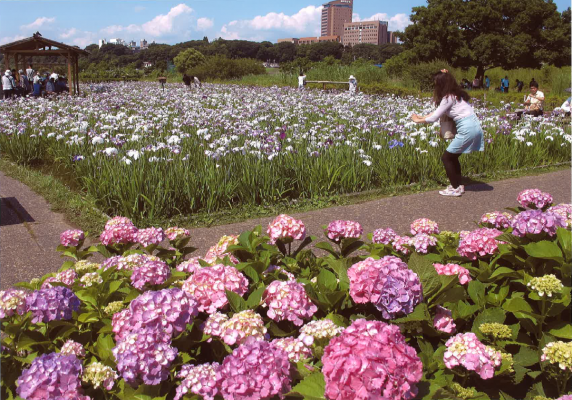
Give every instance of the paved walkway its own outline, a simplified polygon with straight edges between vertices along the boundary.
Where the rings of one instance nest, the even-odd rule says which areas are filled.
[[[521,190],[528,188],[538,188],[553,195],[555,203],[571,202],[571,170],[565,170],[544,174],[468,186],[465,195],[459,198],[444,198],[435,191],[381,199],[352,205],[327,208],[293,215],[304,222],[309,233],[323,240],[323,231],[321,227],[336,219],[356,220],[361,223],[366,234],[376,229],[390,227],[402,234],[408,233],[410,222],[417,218],[426,217],[438,222],[441,230],[469,230],[475,227],[474,221],[478,220],[483,213],[516,206],[516,197]],[[61,215],[50,211],[46,201],[19,182],[0,173],[1,216],[0,223],[0,246],[1,288],[6,289],[19,280],[27,280],[58,269],[63,261],[55,250],[59,242],[59,232],[70,228]],[[238,234],[259,224],[265,228],[272,218],[266,217],[229,225],[191,229],[191,244],[199,249],[195,254],[202,255],[224,234]]]

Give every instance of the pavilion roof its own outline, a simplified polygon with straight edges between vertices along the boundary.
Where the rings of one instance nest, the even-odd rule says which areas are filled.
[[[31,37],[19,40],[9,43],[0,46],[0,53],[25,51],[27,54],[36,55],[41,55],[44,51],[46,55],[49,55],[48,51],[52,52],[56,50],[62,50],[62,52],[69,52],[86,55],[89,54],[87,51],[83,50],[76,46],[69,45],[42,37],[38,32]],[[45,49],[49,47],[49,50]]]

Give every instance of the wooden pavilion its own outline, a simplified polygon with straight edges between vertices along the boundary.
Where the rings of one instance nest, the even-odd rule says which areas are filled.
[[[14,63],[16,70],[20,69],[25,70],[27,66],[27,61],[36,56],[60,56],[65,58],[67,62],[62,62],[50,63],[50,65],[63,65],[67,64],[67,76],[70,96],[72,94],[79,94],[79,76],[78,59],[80,55],[87,55],[88,52],[77,47],[51,40],[43,37],[37,32],[31,37],[6,44],[0,46],[0,53],[4,54],[5,69],[10,69],[10,58],[14,58]]]

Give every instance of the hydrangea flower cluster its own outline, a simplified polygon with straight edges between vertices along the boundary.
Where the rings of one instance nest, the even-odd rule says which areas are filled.
[[[132,301],[128,308],[114,315],[112,322],[112,330],[116,335],[115,337],[116,341],[122,340],[130,333],[135,331],[159,329],[170,337],[178,334],[186,328],[186,324],[191,322],[193,317],[198,314],[196,302],[193,298],[189,298],[181,289],[174,288],[157,291],[148,291],[142,294]]]
[[[79,310],[80,304],[79,298],[67,287],[58,286],[51,288],[37,290],[26,297],[26,311],[31,311],[33,316],[32,323],[45,322],[56,320],[68,320],[72,318],[72,312]]]
[[[333,241],[338,242],[343,239],[350,238],[360,238],[363,232],[363,228],[358,222],[347,220],[337,220],[330,223],[327,228],[327,237]]]
[[[171,241],[182,239],[182,238],[190,236],[190,231],[184,228],[174,227],[169,227],[164,232],[166,237]]]
[[[453,381],[450,385],[451,389],[452,389],[456,396],[462,399],[468,399],[475,396],[476,392],[475,388],[469,387],[470,388],[465,388],[461,385]]]
[[[410,231],[412,235],[416,235],[422,233],[429,235],[434,234],[439,234],[439,228],[436,222],[426,218],[421,218],[414,221],[413,222],[410,227]]]
[[[297,220],[292,217],[285,214],[282,214],[278,216],[268,225],[267,232],[270,237],[270,243],[275,244],[277,240],[303,240],[306,235],[306,230],[305,226],[301,220]]]
[[[82,344],[68,339],[63,345],[60,350],[60,353],[64,355],[73,355],[79,358],[85,357],[86,353],[84,348]]]
[[[60,244],[67,247],[70,246],[75,247],[79,245],[79,243],[85,239],[85,233],[81,230],[66,230],[60,234]]]
[[[178,377],[184,378],[180,385],[176,388],[176,394],[173,400],[181,400],[188,392],[201,396],[206,400],[214,400],[214,398],[218,393],[218,384],[216,376],[216,372],[220,367],[219,363],[214,362],[195,366],[191,365],[183,365],[182,370]]]
[[[484,323],[479,325],[479,329],[483,334],[491,337],[496,340],[509,340],[512,336],[512,332],[509,326],[499,323]]]
[[[469,370],[475,371],[483,379],[489,379],[493,377],[495,368],[501,365],[502,359],[500,353],[489,347],[482,344],[473,332],[467,333],[460,333],[455,336],[450,338],[446,343],[447,349],[444,354],[444,361],[447,368],[451,369],[457,366],[462,366]]]
[[[170,365],[176,357],[178,350],[170,345],[170,340],[165,341],[165,335],[158,330],[147,329],[135,331],[126,335],[112,350],[114,356],[117,363],[117,369],[126,382],[133,386],[143,383],[150,385],[156,385],[168,378]]]
[[[460,285],[468,284],[467,283],[472,280],[469,270],[459,265],[450,263],[448,264],[443,264],[435,263],[433,265],[439,275],[458,275]]]
[[[413,246],[413,241],[411,237],[407,236],[395,236],[395,237],[392,243],[393,248],[396,252],[400,252],[404,255],[406,255],[410,253],[410,249],[405,246]]]
[[[5,291],[0,291],[0,319],[2,319],[13,316],[15,314],[22,315],[26,313],[26,292],[22,290],[12,289],[12,288]]]
[[[530,280],[527,285],[530,289],[536,291],[541,298],[546,294],[547,297],[551,297],[555,293],[559,293],[563,288],[563,284],[554,274],[548,274],[541,277],[535,277]]]
[[[185,272],[191,274],[195,273],[198,269],[202,268],[202,267],[199,262],[200,257],[191,257],[191,258],[180,263],[176,268],[177,271]]]
[[[228,316],[219,312],[215,313],[210,315],[205,322],[203,328],[203,334],[210,335],[216,337],[223,337],[223,324],[229,319]]]
[[[374,303],[378,301],[380,293],[380,288],[374,286],[377,277],[382,270],[383,262],[382,260],[376,260],[370,257],[353,265],[348,269],[347,273],[350,283],[350,294],[354,302],[359,303],[365,303],[370,302]],[[393,257],[395,263],[403,263],[407,268],[406,264],[396,257]]]
[[[156,256],[136,253],[137,254],[131,254],[127,256],[116,256],[106,260],[104,263],[105,270],[111,267],[115,267],[119,270],[133,270],[144,265],[148,262],[162,262],[162,260]]]
[[[461,238],[457,251],[460,255],[468,258],[474,260],[478,258],[495,254],[498,250],[498,245],[500,242],[495,239],[495,238],[503,233],[497,229],[485,228],[481,228],[470,232],[463,236]]]
[[[223,398],[236,400],[269,399],[277,395],[282,396],[291,390],[290,363],[285,352],[265,341],[258,341],[250,338],[248,341],[234,350],[232,354],[226,357],[216,374],[220,392]]]
[[[437,245],[437,238],[424,233],[421,233],[414,236],[411,240],[415,248],[416,252],[424,254],[428,253],[428,248],[433,247]]]
[[[85,287],[90,287],[95,284],[99,284],[103,283],[103,280],[101,276],[96,272],[90,272],[92,273],[87,273],[83,275],[80,279],[81,284]]]
[[[379,299],[375,303],[376,308],[381,311],[384,319],[393,319],[400,315],[407,315],[414,311],[415,306],[421,302],[423,297],[421,284],[418,275],[407,267],[403,268],[403,262],[399,263],[392,260],[385,261],[386,256],[381,260],[384,260],[382,268],[373,286],[380,289]]]
[[[92,272],[97,270],[102,266],[99,264],[90,262],[86,260],[80,260],[75,263],[73,267],[78,274],[82,274],[88,272]]]
[[[328,319],[324,319],[322,320],[312,321],[305,325],[300,329],[300,333],[309,336],[313,337],[315,339],[329,339],[338,335],[345,329],[338,326],[332,321]]]
[[[52,287],[51,282],[57,282],[65,284],[67,286],[72,286],[76,279],[78,275],[75,269],[68,269],[58,273],[55,277],[50,277],[45,280],[42,284],[42,289],[50,288]]]
[[[401,333],[398,326],[386,324],[380,321],[367,321],[363,319],[357,319],[340,336],[333,338],[324,350],[322,371],[324,375],[326,384],[325,394],[328,399],[337,400],[362,400],[376,398],[399,399],[413,399],[417,393],[416,383],[420,381],[422,374],[422,364],[414,349],[405,343],[405,338]]]
[[[303,285],[293,280],[285,281],[274,280],[265,290],[262,297],[263,306],[268,307],[267,316],[271,319],[278,322],[284,320],[292,321],[297,327],[303,325],[303,319],[310,319],[317,310],[317,306],[312,303],[306,293]]]
[[[151,228],[142,229],[138,230],[136,237],[136,241],[144,247],[151,245],[157,245],[161,243],[165,238],[165,234],[162,228],[149,227]]]
[[[298,338],[288,337],[275,339],[271,342],[272,345],[285,351],[287,355],[289,360],[293,362],[297,362],[304,359],[308,359],[312,357],[312,350],[308,347],[304,341]]]
[[[41,355],[33,360],[31,366],[23,370],[22,375],[18,378],[16,391],[19,396],[27,400],[59,399],[61,398],[83,400],[89,400],[89,396],[83,396],[79,376],[82,371],[82,366],[80,361],[73,355],[64,355],[60,353],[50,353]]]
[[[239,260],[231,253],[228,252],[228,247],[233,245],[238,244],[238,237],[234,235],[223,235],[217,244],[209,248],[203,260],[209,264],[213,265],[217,263],[218,259],[223,259],[228,256],[230,260],[233,264],[238,264]]]
[[[547,211],[560,215],[564,220],[566,224],[569,228],[572,224],[572,204],[562,203],[555,206],[550,207]]]
[[[505,229],[509,227],[512,219],[512,215],[506,212],[493,211],[493,212],[483,214],[479,222],[485,227],[499,229]]]
[[[543,212],[540,210],[527,210],[516,215],[511,222],[513,229],[512,233],[516,236],[523,237],[527,234],[538,234],[545,232],[550,236],[554,236],[558,227],[566,227],[566,220],[560,215],[550,211]]]
[[[572,342],[567,342],[557,341],[548,343],[542,350],[543,354],[541,356],[540,361],[547,361],[552,364],[558,364],[559,368],[563,370],[568,370],[572,372]]]
[[[124,308],[124,304],[123,301],[113,301],[115,302],[111,302],[106,306],[104,308],[104,312],[108,315],[113,315],[119,312]]]
[[[132,222],[128,218],[122,217],[114,217],[106,223],[105,230],[101,233],[100,238],[101,243],[105,245],[133,243],[137,241],[137,234],[138,230]]]
[[[228,345],[241,344],[245,342],[250,336],[258,340],[263,340],[267,332],[264,322],[261,316],[252,310],[245,310],[235,314],[227,321],[222,323],[222,340]]]
[[[542,209],[552,203],[553,199],[551,195],[538,189],[527,189],[520,192],[517,198],[517,202],[524,208],[533,208]]]
[[[136,288],[140,290],[144,288],[146,284],[153,285],[158,285],[164,283],[171,276],[171,271],[168,265],[162,261],[149,261],[139,267],[134,268],[131,277],[131,284]]]
[[[385,245],[389,244],[394,240],[397,235],[395,231],[394,230],[390,228],[385,228],[387,229],[376,229],[373,233],[372,238],[372,242],[378,244],[385,244]]]
[[[118,377],[117,373],[110,367],[103,364],[99,362],[93,362],[86,367],[83,375],[82,380],[87,383],[91,383],[95,389],[101,386],[107,390],[112,390],[115,381]]]
[[[224,307],[228,304],[228,300],[226,296],[226,290],[233,291],[241,296],[248,291],[248,281],[245,276],[234,267],[221,264],[199,269],[186,280],[182,287],[183,290],[196,299],[199,305],[199,311],[211,314]]]
[[[438,305],[436,314],[433,321],[435,329],[436,329],[442,332],[451,334],[455,332],[456,326],[452,317],[452,312],[444,307]]]

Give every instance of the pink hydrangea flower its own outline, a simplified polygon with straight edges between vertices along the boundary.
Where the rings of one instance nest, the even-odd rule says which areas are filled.
[[[328,238],[336,242],[346,238],[360,238],[363,232],[363,228],[358,222],[346,220],[337,220],[332,222],[328,225],[327,232]]]
[[[392,244],[393,248],[396,252],[400,252],[405,255],[409,254],[410,253],[410,249],[405,246],[413,246],[413,240],[411,237],[405,236],[395,236],[395,237]]]
[[[350,283],[350,294],[354,302],[359,303],[365,303],[369,302],[376,303],[379,298],[381,288],[374,287],[374,284],[380,271],[382,270],[384,261],[380,260],[376,260],[370,257],[353,265],[348,269],[347,273]],[[403,263],[402,267],[407,268],[406,264],[402,262],[399,258],[393,256],[393,261],[397,264]]]
[[[428,253],[429,247],[433,247],[437,245],[437,239],[434,237],[424,233],[420,233],[416,235],[411,239],[415,248],[416,252],[424,254]]]
[[[519,193],[517,200],[520,205],[525,208],[533,208],[542,209],[552,203],[553,199],[551,195],[538,189],[526,189]]]
[[[496,229],[484,228],[480,228],[469,233],[461,239],[457,251],[460,255],[468,258],[474,260],[478,258],[495,254],[498,250],[498,246],[499,242],[495,238],[503,233]]]
[[[107,221],[106,226],[105,224],[105,229],[109,229],[115,226],[122,225],[134,225],[132,221],[129,218],[120,216],[116,216]]]
[[[218,264],[211,267],[201,268],[191,275],[183,284],[182,289],[197,300],[199,305],[199,311],[211,314],[224,307],[228,304],[226,294],[226,290],[232,291],[242,296],[248,289],[248,281],[245,276],[234,267]]]
[[[238,264],[239,260],[230,252],[228,252],[228,247],[234,245],[238,244],[238,237],[234,235],[226,235],[221,238],[217,244],[209,248],[204,258],[204,261],[212,265],[217,263],[219,259],[221,260],[228,257],[233,264]]]
[[[131,277],[131,284],[136,288],[140,290],[147,284],[154,285],[158,285],[164,283],[171,276],[171,271],[168,265],[161,261],[149,261],[139,267],[134,268]]]
[[[218,393],[218,385],[216,373],[220,366],[218,363],[215,362],[198,365],[199,366],[189,365],[183,365],[181,373],[177,376],[185,378],[176,389],[176,394],[173,400],[180,400],[188,393],[199,395],[205,400],[213,400]]]
[[[278,216],[268,225],[267,232],[270,237],[270,243],[275,244],[277,240],[294,240],[292,239],[303,240],[306,235],[306,230],[305,226],[301,220],[297,220],[285,214],[282,214]]]
[[[426,218],[421,218],[414,221],[413,222],[410,227],[410,231],[412,235],[416,235],[420,233],[424,233],[428,235],[434,234],[438,234],[439,232],[438,224],[436,222]]]
[[[512,215],[506,212],[493,211],[493,212],[483,214],[479,222],[485,227],[499,229],[505,229],[509,227],[512,219]]]
[[[26,292],[22,290],[12,288],[5,291],[0,291],[0,318],[2,319],[13,316],[15,314],[22,315],[26,313]]]
[[[193,257],[188,260],[186,260],[177,265],[176,270],[179,271],[185,272],[190,274],[195,273],[198,269],[202,268],[202,267],[199,262],[200,258],[198,257]]]
[[[501,365],[502,359],[500,353],[489,347],[482,344],[473,332],[468,333],[460,333],[455,336],[450,338],[445,344],[447,348],[444,354],[444,362],[447,368],[451,369],[457,366],[463,366],[468,370],[475,371],[483,379],[489,379],[493,377],[495,368]]]
[[[456,329],[456,325],[453,320],[451,311],[443,307],[438,305],[436,314],[433,321],[435,329],[450,334],[454,333]]]
[[[101,243],[105,245],[120,244],[124,244],[136,242],[138,229],[131,223],[131,221],[125,218],[130,223],[118,223],[122,220],[117,220],[112,223],[115,219],[115,218],[106,223],[106,229],[101,233],[100,238]],[[115,217],[118,218],[124,218],[122,217]]]
[[[82,344],[68,339],[63,345],[60,351],[61,354],[66,355],[73,355],[79,358],[85,357],[86,353],[84,348]]]
[[[512,220],[511,225],[513,228],[512,234],[519,237],[523,237],[527,234],[538,234],[545,232],[550,236],[555,236],[558,227],[566,227],[566,223],[564,218],[560,214],[554,213],[551,211],[542,212],[541,210],[527,210],[516,215]]]
[[[77,272],[73,269],[68,269],[58,273],[55,277],[50,277],[45,280],[42,284],[41,288],[43,289],[53,287],[50,283],[55,282],[64,283],[67,287],[73,285],[78,276]]]
[[[81,230],[67,230],[62,232],[60,236],[60,241],[61,245],[68,247],[70,246],[75,247],[79,245],[79,243],[85,239],[85,233]]]
[[[161,243],[165,239],[165,235],[162,228],[149,227],[151,228],[140,229],[137,233],[136,241],[144,247],[146,247],[153,244],[157,245]]]
[[[303,319],[311,319],[312,315],[317,311],[317,307],[310,300],[306,293],[303,285],[293,280],[287,281],[281,281],[275,280],[266,288],[263,294],[262,301],[263,305],[268,308],[267,316],[271,319],[278,322],[284,320],[292,321],[297,327],[303,325]]]
[[[376,398],[393,399],[413,399],[417,393],[416,383],[420,381],[422,374],[422,364],[414,349],[405,343],[405,338],[401,333],[398,326],[386,324],[380,321],[367,321],[363,319],[358,319],[342,332],[340,336],[333,338],[324,350],[322,371],[326,382],[325,397],[332,400],[363,400]]]
[[[174,227],[170,227],[165,230],[165,234],[167,238],[171,241],[177,240],[186,237],[190,236],[190,231],[184,228]]]
[[[572,224],[572,204],[562,203],[557,205],[556,205],[549,208],[548,211],[552,212],[552,213],[560,215],[565,221],[566,224],[569,228]]]
[[[220,392],[225,399],[240,400],[269,399],[275,396],[283,397],[291,389],[290,364],[287,355],[284,351],[264,341],[259,341],[252,339],[235,349],[231,355],[225,357],[221,366],[216,373]]]
[[[228,316],[219,312],[210,315],[205,322],[203,328],[203,334],[210,335],[216,337],[222,337],[224,332],[223,329],[223,324],[229,320]]]
[[[285,351],[288,356],[288,359],[293,362],[297,362],[304,359],[308,359],[312,357],[312,352],[311,348],[306,345],[302,339],[290,337],[274,339],[271,344]]]
[[[387,229],[378,229],[373,232],[372,241],[373,243],[382,244],[389,244],[394,240],[397,235],[395,231],[394,230],[390,228],[385,228]]]
[[[459,265],[450,263],[445,265],[436,263],[433,265],[439,275],[458,275],[459,283],[463,285],[467,283],[472,280],[470,276],[469,270]]]

